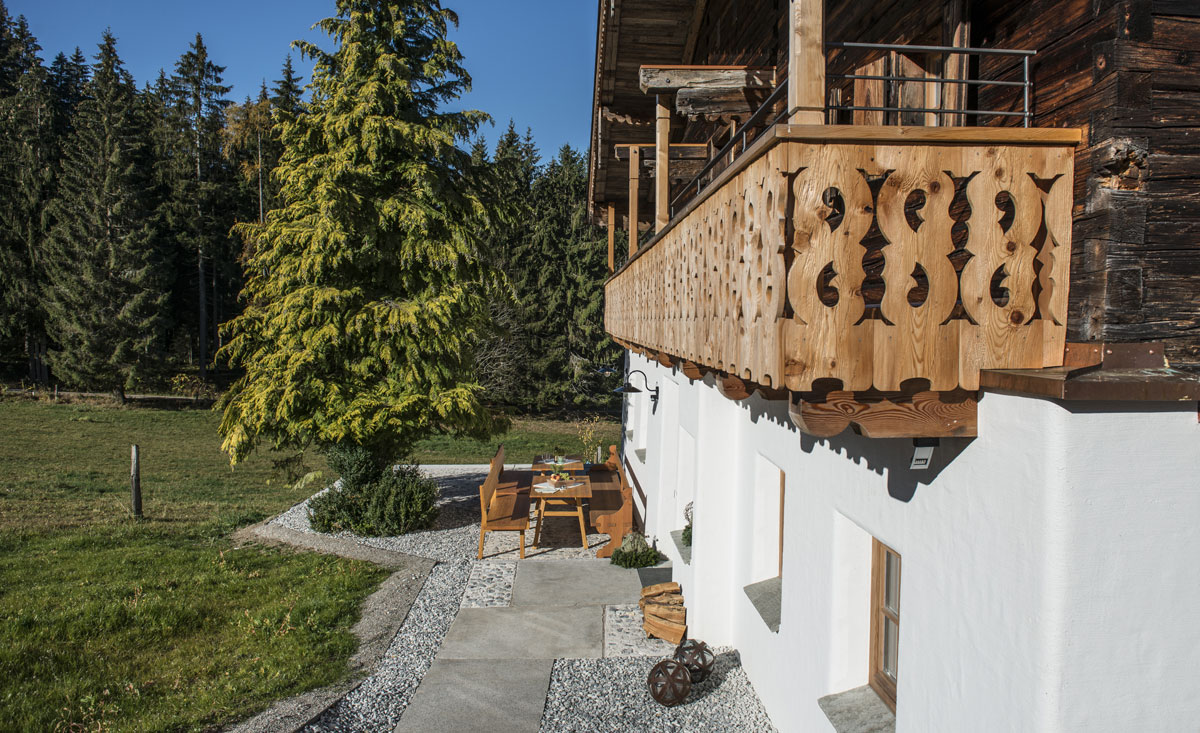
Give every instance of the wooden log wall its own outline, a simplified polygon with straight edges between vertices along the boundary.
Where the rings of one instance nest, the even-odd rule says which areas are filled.
[[[720,370],[764,386],[809,393],[819,380],[837,379],[846,390],[902,390],[910,380],[926,380],[930,390],[978,389],[978,370],[990,368],[1036,368],[1061,365],[1066,333],[1072,171],[1070,145],[962,145],[947,131],[939,144],[784,142],[773,146],[716,190],[606,285],[606,328],[618,340]],[[888,243],[882,256],[879,307],[873,310],[864,295],[864,263],[872,231],[880,231]],[[959,277],[953,264],[955,178],[968,179],[964,248],[970,256]],[[915,298],[919,275],[925,286]]]
[[[1200,3],[1169,0],[1035,0],[1031,2],[988,3],[978,26],[986,42],[999,46],[1022,44],[1040,50],[1034,62],[1036,125],[1084,127],[1085,142],[1076,155],[1075,230],[1069,322],[1071,340],[1117,342],[1165,341],[1169,360],[1176,366],[1200,366],[1200,85]]]

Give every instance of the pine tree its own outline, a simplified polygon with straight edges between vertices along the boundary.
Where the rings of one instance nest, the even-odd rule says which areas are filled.
[[[283,125],[284,154],[279,169],[285,206],[269,213],[266,225],[241,225],[239,230],[253,245],[243,314],[228,324],[230,340],[221,355],[246,372],[222,398],[224,446],[236,463],[264,439],[279,445],[362,446],[383,462],[405,455],[418,440],[437,430],[483,437],[497,426],[480,402],[481,389],[474,379],[471,347],[486,324],[486,299],[498,279],[480,255],[476,232],[484,207],[470,184],[470,158],[455,146],[487,118],[481,113],[440,111],[470,87],[459,51],[446,35],[458,18],[436,0],[337,0],[337,16],[318,23],[338,46],[331,54],[305,42],[297,45],[317,63],[307,112]]]
[[[156,256],[154,221],[147,207],[151,185],[136,87],[117,55],[115,38],[107,30],[103,35],[86,98],[79,105],[72,136],[67,140],[59,194],[49,206],[55,224],[47,241],[49,285],[46,289],[48,328],[58,346],[49,353],[55,376],[74,386],[112,391],[123,401],[128,388],[151,369],[159,354],[158,343],[166,297]]]

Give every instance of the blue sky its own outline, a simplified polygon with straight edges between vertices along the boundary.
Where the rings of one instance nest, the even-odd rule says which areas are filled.
[[[275,80],[292,39],[305,38],[329,45],[320,33],[308,30],[316,20],[333,14],[334,0],[206,0],[200,3],[171,0],[4,0],[11,15],[25,15],[48,63],[59,50],[69,53],[78,45],[91,58],[104,27],[111,27],[118,40],[118,51],[140,85],[155,78],[160,67],[169,71],[199,30],[215,62],[226,67],[225,80],[234,87],[231,98],[238,100],[257,93],[261,80]],[[483,132],[492,143],[511,117],[521,130],[530,126],[544,158],[552,156],[564,142],[582,150],[587,145],[593,76],[596,0],[446,0],[445,4],[459,14],[461,23],[453,37],[466,57],[466,66],[474,81],[472,93],[463,99],[463,107],[485,110],[495,118],[495,126]],[[310,68],[298,58],[293,58],[307,82]]]

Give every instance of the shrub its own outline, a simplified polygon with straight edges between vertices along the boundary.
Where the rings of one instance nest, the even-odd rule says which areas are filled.
[[[639,533],[631,532],[625,536],[620,547],[612,553],[611,562],[621,567],[628,568],[646,567],[658,564],[662,558],[659,552],[648,544],[645,537]]]
[[[323,532],[349,531],[361,536],[392,536],[429,528],[439,515],[436,503],[438,492],[437,483],[423,476],[417,466],[403,466],[377,474],[375,479],[363,480],[369,474],[361,454],[349,457],[342,453],[339,462],[344,458],[349,462],[340,466],[348,472],[343,474],[343,486],[333,488],[309,502],[310,521],[314,529]],[[330,464],[336,463],[331,453]]]
[[[342,489],[360,490],[384,476],[391,463],[381,459],[364,447],[350,444],[342,444],[329,447],[325,451],[329,467],[342,478]]]
[[[681,534],[681,540],[684,546],[688,547],[692,547],[692,524],[690,523],[686,525]]]

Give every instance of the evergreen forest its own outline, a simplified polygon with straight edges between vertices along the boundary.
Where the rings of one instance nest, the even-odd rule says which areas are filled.
[[[112,393],[226,392],[264,399],[254,380],[279,384],[279,372],[253,372],[263,348],[311,376],[313,364],[328,356],[362,375],[378,367],[392,380],[398,372],[388,359],[415,365],[411,380],[433,380],[418,391],[440,397],[416,406],[471,434],[488,435],[483,405],[537,412],[610,407],[619,351],[603,332],[605,233],[587,220],[587,154],[567,146],[543,157],[532,135],[511,122],[491,147],[477,133],[489,120],[483,112],[447,114],[440,107],[469,87],[469,76],[449,57],[438,80],[391,103],[393,118],[426,126],[421,148],[399,145],[384,157],[389,167],[357,171],[363,186],[353,199],[374,209],[368,227],[362,211],[345,208],[345,225],[316,222],[314,210],[351,204],[320,199],[339,180],[320,181],[313,161],[354,161],[371,146],[369,120],[353,142],[328,131],[346,123],[339,100],[355,87],[331,52],[299,43],[298,50],[329,70],[327,79],[300,79],[289,56],[255,96],[236,101],[200,35],[153,79],[135,80],[121,61],[119,39],[104,30],[91,50],[43,51],[24,17],[12,17],[0,0],[0,380],[11,384]],[[307,337],[294,343],[269,328],[271,313],[286,314],[291,324],[326,318],[320,325],[350,334],[355,328],[410,329],[421,336],[409,342],[334,339],[323,346]],[[360,295],[365,310],[387,301],[388,277],[400,282],[438,319],[372,312],[370,325],[348,316]],[[325,29],[340,45],[356,42],[353,12]],[[383,246],[399,221],[411,242]],[[336,298],[322,281],[333,268],[342,275]],[[439,8],[418,26],[435,26],[451,16]],[[470,382],[467,392],[439,388],[440,369],[446,386]],[[369,419],[398,420],[393,406]],[[344,406],[358,416],[372,411],[358,402]],[[390,197],[397,186],[422,196]],[[316,240],[325,248],[304,249],[295,243]],[[425,3],[400,3],[415,15]],[[317,442],[339,442],[342,434],[321,436]],[[267,424],[252,429],[279,438]],[[311,354],[311,360],[294,360],[295,350]],[[227,417],[239,408],[227,400]]]

